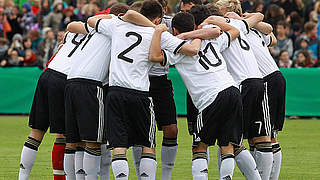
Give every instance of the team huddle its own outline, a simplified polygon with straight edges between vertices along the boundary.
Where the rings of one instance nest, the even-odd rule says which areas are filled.
[[[181,0],[181,12],[172,17],[164,15],[167,5],[167,0],[146,0],[135,3],[129,7],[123,4],[117,4],[111,7],[109,14],[100,13],[88,19],[87,23],[73,22],[69,24],[60,49],[49,61],[46,69],[39,78],[29,120],[30,134],[22,149],[19,176],[20,180],[28,179],[39,147],[45,133],[50,126],[50,133],[57,133],[52,152],[52,162],[54,179],[83,180],[109,179],[111,166],[115,180],[125,180],[129,178],[129,168],[126,155],[127,149],[131,147],[137,178],[143,180],[155,180],[157,165],[155,150],[155,141],[156,127],[163,132],[161,152],[161,180],[170,180],[177,153],[177,122],[172,83],[167,77],[170,65],[174,65],[181,76],[187,89],[187,116],[189,133],[193,136],[192,153],[192,175],[194,180],[208,180],[208,147],[217,144],[218,154],[219,179],[224,180],[232,179],[234,169],[236,164],[247,180],[275,180],[279,178],[281,163],[281,149],[277,139],[277,132],[282,130],[284,121],[285,97],[285,81],[277,66],[269,52],[268,47],[276,44],[276,39],[272,33],[272,26],[262,21],[264,16],[259,13],[242,13],[240,2],[236,0],[219,0],[216,4],[197,5],[197,1]],[[250,153],[242,143],[243,139],[247,139],[250,146]]]

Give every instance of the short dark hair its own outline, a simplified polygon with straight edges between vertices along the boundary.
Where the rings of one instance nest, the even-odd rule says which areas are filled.
[[[137,1],[133,3],[132,3],[129,8],[130,10],[134,10],[135,11],[140,12],[141,8],[143,4],[143,1]]]
[[[156,19],[158,17],[162,18],[161,17],[163,16],[163,12],[161,4],[158,1],[154,0],[145,0],[142,5],[140,12],[143,15],[149,19],[152,20]]]
[[[210,11],[211,15],[219,16],[223,16],[223,14],[219,8],[213,3],[209,3],[205,5],[209,11]]]
[[[129,6],[123,3],[119,3],[112,5],[110,9],[110,12],[108,13],[112,14],[116,15],[116,16],[122,13],[126,13],[128,11],[129,7]]]
[[[158,2],[163,6],[161,7],[166,8],[168,5],[168,0],[158,0]]]
[[[196,5],[191,8],[189,12],[193,15],[195,20],[195,24],[198,26],[199,25],[207,18],[211,15],[211,13],[206,6],[202,5]]]
[[[173,17],[172,22],[172,27],[176,28],[179,32],[180,33],[182,33],[192,31],[194,30],[194,25],[195,23],[193,15],[189,13],[185,12],[180,12]]]
[[[288,27],[290,28],[290,24],[284,21],[280,21],[276,24],[282,26],[285,28],[289,28]]]
[[[182,4],[187,4],[192,3],[196,5],[202,5],[202,1],[200,0],[180,0],[184,3]]]

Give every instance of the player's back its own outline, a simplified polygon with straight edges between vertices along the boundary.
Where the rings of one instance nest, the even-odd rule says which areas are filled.
[[[251,46],[252,46],[252,50],[255,56],[260,70],[263,76],[264,77],[272,73],[273,72],[280,70],[279,69],[275,61],[271,55],[269,51],[268,46],[270,46],[272,39],[270,35],[265,35],[255,29],[250,29],[250,31],[247,35],[247,37]]]
[[[250,78],[262,78],[261,72],[259,70],[257,62],[253,53],[251,49],[252,48],[250,44],[249,44],[246,36],[245,35],[248,31],[248,27],[246,27],[245,23],[241,22],[240,20],[230,19],[230,24],[240,30],[240,34],[237,39],[233,40],[231,43],[229,48],[225,50],[222,54],[226,60],[228,67],[228,69],[235,81],[239,84],[244,80]]]
[[[192,56],[188,56],[180,54],[174,56],[172,53],[168,53],[168,60],[170,64],[175,64],[176,68],[180,74],[191,96],[192,100],[197,108],[201,111],[209,105],[214,101],[219,92],[227,88],[236,84],[230,74],[227,70],[226,63],[221,53],[224,49],[228,48],[229,38],[225,33],[219,37],[214,39],[202,41],[201,48],[198,55]]]
[[[49,68],[67,75],[70,71],[72,55],[73,55],[74,51],[77,47],[76,43],[75,45],[74,42],[75,41],[79,41],[85,37],[85,35],[68,32],[65,36],[64,40],[63,45],[52,60],[53,61],[49,62],[48,67]]]
[[[109,71],[110,57],[111,39],[101,34],[96,32],[93,30],[82,39],[74,43],[78,43],[78,47],[73,55],[73,58],[70,72],[67,79],[78,78],[82,78],[94,80],[102,82],[106,81],[108,77],[107,76]]]

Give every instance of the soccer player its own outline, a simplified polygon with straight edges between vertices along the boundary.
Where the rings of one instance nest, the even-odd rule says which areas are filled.
[[[23,147],[21,155],[19,175],[19,180],[24,180],[28,179],[36,157],[37,152],[46,131],[50,126],[50,133],[57,133],[52,153],[53,172],[55,180],[60,180],[65,179],[64,174],[63,164],[65,144],[65,138],[63,135],[65,132],[65,120],[64,97],[64,93],[67,76],[70,70],[70,59],[68,56],[69,52],[76,46],[70,41],[77,35],[72,33],[67,33],[63,40],[63,45],[59,52],[54,55],[48,63],[48,67],[41,75],[38,82],[29,119],[29,126],[32,128],[29,136]]]
[[[194,134],[195,143],[197,144],[193,151],[192,169],[193,179],[202,180],[208,179],[208,174],[207,155],[206,151],[208,146],[213,145],[217,139],[222,149],[222,155],[223,159],[219,179],[231,179],[233,174],[235,160],[233,155],[234,145],[240,146],[242,137],[242,105],[240,92],[227,69],[225,61],[220,53],[230,46],[231,41],[239,36],[239,31],[235,28],[225,23],[215,22],[225,31],[218,38],[202,41],[201,48],[198,55],[192,56],[178,55],[164,51],[162,52],[160,47],[161,33],[165,28],[156,28],[150,49],[150,56],[154,53],[158,56],[163,55],[164,63],[174,64],[181,76],[191,96],[192,100],[199,111],[197,122],[195,125],[196,130]],[[195,24],[193,16],[188,13],[178,13],[173,19],[172,23],[174,35],[194,30]]]
[[[249,41],[253,48],[252,49],[255,56],[257,60],[259,68],[263,76],[265,84],[266,92],[265,97],[267,100],[264,109],[270,113],[270,118],[271,124],[268,125],[272,127],[271,141],[272,145],[273,157],[268,159],[273,160],[272,165],[272,171],[270,167],[268,170],[264,169],[258,170],[263,172],[259,174],[261,174],[262,179],[270,179],[275,180],[279,178],[281,163],[281,149],[279,144],[277,140],[277,132],[282,130],[285,114],[285,94],[286,84],[285,80],[273,58],[270,53],[268,47],[275,45],[277,43],[277,39],[275,37],[272,32],[272,26],[269,24],[269,28],[265,28],[263,33],[257,30],[258,29],[251,28],[250,31],[247,35]],[[266,152],[261,152],[257,151],[255,155],[258,168],[260,167],[260,163],[265,162],[261,160],[260,161],[261,155]],[[234,18],[241,19],[243,18],[234,13],[229,15]],[[251,16],[248,13],[247,16]]]
[[[90,30],[89,26],[84,26],[80,23],[75,23],[68,26],[69,31],[72,28],[77,29],[77,24],[80,33],[88,33],[85,39],[77,41],[79,49],[75,50],[73,55],[76,60],[72,61],[71,69],[68,78],[68,82],[66,88],[66,102],[67,124],[66,130],[67,142],[67,148],[73,149],[77,142],[85,142],[85,150],[83,160],[83,177],[85,173],[86,179],[96,179],[99,171],[99,165],[101,157],[100,143],[105,142],[104,136],[104,132],[105,127],[104,122],[104,93],[102,89],[102,83],[107,84],[108,80],[108,72],[110,60],[110,55],[111,39],[99,33],[94,30]],[[120,12],[124,12],[128,9],[119,9],[113,13],[114,8],[110,8],[110,13],[119,14]],[[109,174],[105,174],[100,169],[100,179],[104,178],[104,179],[108,178]],[[111,15],[99,15],[92,18],[112,18]],[[80,172],[80,170],[76,168],[76,172]],[[128,18],[125,14],[124,19]],[[108,167],[104,168],[107,172]],[[105,146],[102,147],[105,152]],[[149,25],[153,25],[150,21]],[[110,49],[103,50],[108,47]]]
[[[193,6],[198,5],[202,5],[202,1],[200,0],[181,0],[180,3],[180,10],[183,12],[188,12]]]
[[[134,145],[138,145],[143,146],[140,167],[140,175],[141,179],[155,179],[156,166],[154,145],[155,125],[152,97],[148,97],[149,87],[148,73],[153,64],[149,61],[157,61],[157,58],[149,57],[146,52],[149,48],[154,28],[142,27],[127,23],[119,19],[111,20],[95,20],[90,18],[88,22],[91,26],[96,28],[100,32],[112,38],[111,62],[110,69],[109,91],[107,97],[108,104],[106,108],[107,122],[107,136],[110,146],[114,148],[113,157],[112,168],[116,179],[127,179],[129,171],[126,156],[126,149]],[[170,35],[170,33],[165,33],[162,43],[163,47],[175,53],[182,52],[191,55],[197,54],[197,50],[192,45]],[[140,12],[154,23],[159,25],[163,13],[162,6],[156,1],[148,0],[143,2]]]

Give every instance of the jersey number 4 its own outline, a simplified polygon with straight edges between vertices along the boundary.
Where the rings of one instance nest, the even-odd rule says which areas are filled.
[[[123,51],[118,55],[118,58],[130,63],[133,63],[133,59],[130,58],[125,56],[125,54],[126,54],[136,47],[137,46],[142,42],[142,36],[139,34],[135,32],[127,32],[126,35],[126,37],[133,36],[137,37],[137,41],[133,44]]]
[[[200,55],[199,62],[207,71],[209,68],[209,66],[216,67],[222,64],[222,60],[219,57],[216,51],[212,45],[211,43],[208,43],[203,51],[199,51],[198,53],[199,57]],[[209,59],[206,57],[206,53],[207,55],[209,47],[211,51],[215,57],[218,61],[217,63],[211,63]]]

